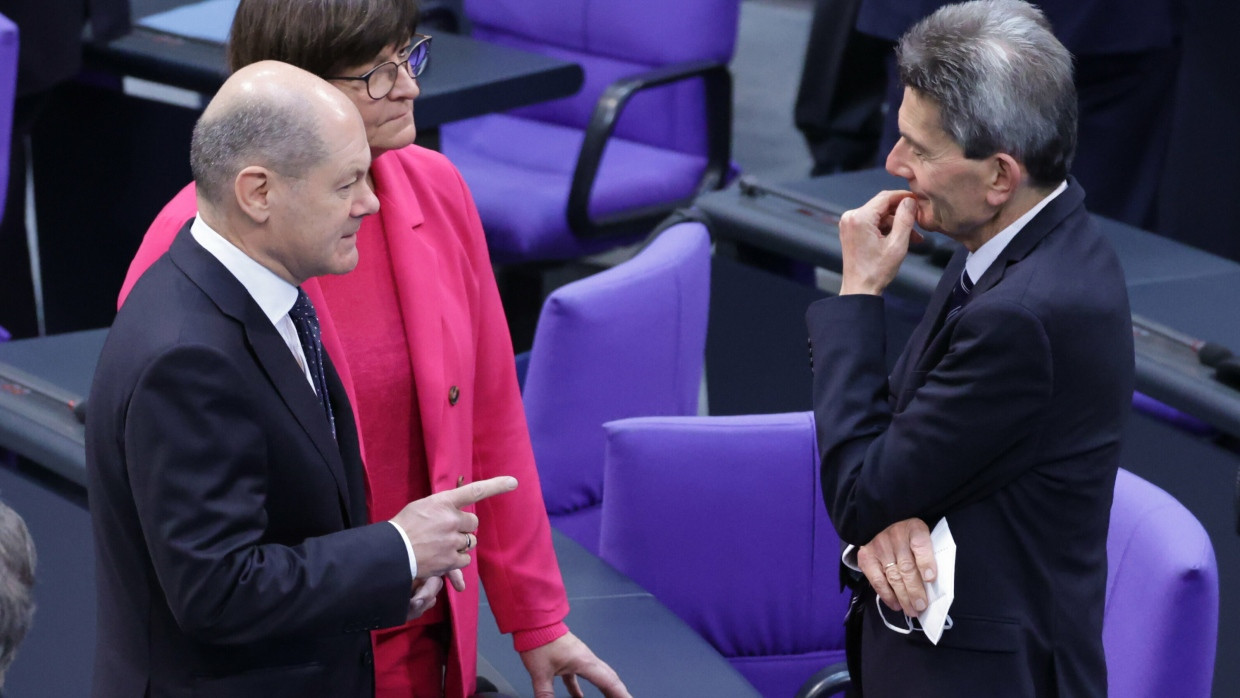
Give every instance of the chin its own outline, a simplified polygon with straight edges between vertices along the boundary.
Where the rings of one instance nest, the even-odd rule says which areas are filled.
[[[331,261],[328,273],[335,274],[343,274],[352,271],[358,264],[360,257],[356,245],[352,245],[348,251],[342,251],[335,256]]]
[[[330,271],[331,274],[339,275],[349,273],[355,269],[359,260],[359,256],[355,253],[346,260],[341,260],[336,263]]]
[[[399,120],[388,123],[387,128],[381,129],[370,142],[371,149],[385,151],[401,149],[410,145],[414,142],[416,135],[416,129],[411,117],[407,120]]]

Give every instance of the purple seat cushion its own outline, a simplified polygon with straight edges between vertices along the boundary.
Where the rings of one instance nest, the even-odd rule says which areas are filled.
[[[695,415],[705,349],[710,277],[710,240],[701,223],[684,223],[670,227],[634,258],[603,272],[559,288],[546,300],[537,326],[523,393],[523,399],[547,511],[554,517],[599,505],[603,495],[604,422],[641,415]],[[584,539],[565,531],[593,552],[597,549],[597,528]]]
[[[816,671],[843,657],[843,619],[849,598],[838,589],[839,543],[822,502],[813,414],[803,413],[726,417],[674,417],[629,419],[608,423],[600,556],[650,591],[729,659],[764,695],[789,695]]]
[[[443,151],[461,171],[473,194],[487,233],[492,258],[499,263],[529,259],[571,259],[616,246],[617,240],[592,241],[579,239],[569,231],[566,212],[570,185],[583,135],[578,129],[509,115],[490,115],[443,127],[441,134]],[[591,198],[591,214],[596,215],[692,196],[705,164],[705,157],[686,154],[613,137],[605,152]]]
[[[1218,578],[1214,552],[1207,534],[1195,517],[1169,494],[1125,470],[1119,470],[1107,543],[1108,577],[1103,633],[1111,696],[1174,696],[1179,697],[1210,696],[1216,647],[1218,620]]]

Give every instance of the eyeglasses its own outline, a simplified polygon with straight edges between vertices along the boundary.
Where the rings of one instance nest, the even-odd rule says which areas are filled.
[[[325,78],[329,80],[346,80],[361,81],[365,83],[368,95],[375,100],[384,99],[394,87],[399,75],[399,69],[403,66],[410,77],[415,79],[423,73],[429,62],[429,50],[432,36],[415,34],[416,40],[399,52],[397,61],[390,61],[380,64],[360,76],[342,76]]]
[[[907,635],[915,631],[920,632],[925,632],[916,618],[908,616],[907,614],[902,614],[905,620],[906,628],[897,627],[887,620],[884,612],[883,605],[880,598],[876,596],[875,598],[877,610],[882,621],[887,628],[900,634]],[[954,626],[952,619],[949,614],[945,619],[944,629],[950,629]]]

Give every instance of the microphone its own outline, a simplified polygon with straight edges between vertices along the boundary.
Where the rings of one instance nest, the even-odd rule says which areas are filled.
[[[1201,363],[1206,366],[1215,367],[1226,360],[1233,357],[1233,353],[1226,347],[1214,342],[1207,341],[1201,344],[1197,351],[1198,358]]]
[[[1236,357],[1230,349],[1218,343],[1193,338],[1170,328],[1134,315],[1132,321],[1135,336],[1156,335],[1188,349],[1194,353],[1201,364],[1214,369],[1214,379],[1233,388],[1240,389],[1240,357]]]

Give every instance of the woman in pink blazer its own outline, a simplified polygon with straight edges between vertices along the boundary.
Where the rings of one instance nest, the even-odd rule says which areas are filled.
[[[514,369],[512,348],[480,221],[469,191],[455,168],[440,154],[414,145],[413,101],[420,92],[415,77],[426,64],[430,39],[414,33],[418,14],[413,0],[242,0],[232,26],[229,56],[232,70],[265,58],[288,62],[328,79],[354,101],[364,120],[373,158],[369,177],[380,202],[380,212],[364,219],[358,234],[359,264],[349,275],[314,278],[302,285],[318,311],[324,341],[355,407],[367,473],[370,520],[389,520],[406,502],[468,482],[503,474],[516,476],[521,485],[516,492],[479,503],[477,564],[465,568],[466,591],[441,593],[437,602],[403,628],[374,632],[377,696],[463,696],[475,691],[480,576],[501,631],[511,633],[537,691],[551,690],[554,677],[562,674],[573,695],[580,695],[576,674],[596,683],[608,697],[629,695],[614,672],[566,629],[568,605],[552,545]],[[197,213],[192,182],[164,207],[147,232],[122,288],[120,304],[143,271],[168,249],[178,229]]]

